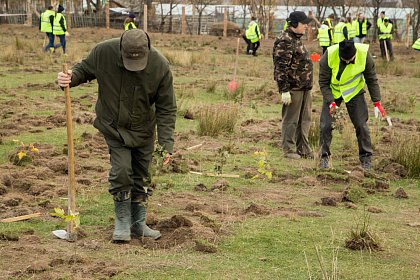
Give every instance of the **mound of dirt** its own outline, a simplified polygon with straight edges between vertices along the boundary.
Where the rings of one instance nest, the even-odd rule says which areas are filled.
[[[407,199],[408,197],[407,192],[406,194],[405,190],[401,187],[397,189],[395,193],[395,197],[401,199]]]
[[[259,205],[252,203],[249,207],[244,210],[244,212],[248,214],[251,213],[255,215],[269,215],[270,213],[270,212],[267,207],[263,206],[264,205]]]
[[[321,198],[321,205],[326,206],[335,206],[333,207],[337,206],[337,202],[336,198],[332,197],[325,197]]]

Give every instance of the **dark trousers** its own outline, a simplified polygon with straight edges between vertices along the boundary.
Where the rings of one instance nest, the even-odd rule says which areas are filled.
[[[55,34],[54,36],[52,32],[46,32],[46,36],[48,37],[48,41],[49,40],[47,45],[45,46],[44,51],[49,51],[50,48],[54,48],[54,44]]]
[[[304,156],[308,156],[312,154],[312,150],[309,144],[309,131],[311,123],[312,103],[311,91],[290,91],[292,103],[288,105],[283,105],[282,110],[282,146],[284,153],[297,153]]]
[[[252,43],[249,39],[248,40],[244,34],[243,36],[242,36],[246,43],[247,43],[247,47],[246,52],[247,54],[251,54],[256,55],[256,52],[257,50],[260,46],[260,42],[258,41],[254,43]],[[251,51],[253,52],[250,52]]]
[[[149,171],[150,164],[154,147],[154,139],[152,138],[142,146],[134,148],[125,147],[122,142],[116,140],[106,139],[108,146],[110,155],[111,167],[109,174],[109,182],[110,184],[109,191],[113,196],[119,192],[131,191],[133,199],[141,196],[146,197],[153,191],[150,189],[151,177]]]
[[[371,157],[373,152],[369,130],[367,123],[368,119],[368,110],[364,94],[359,94],[352,98],[346,105],[348,113],[355,129],[358,142],[359,152],[359,159],[362,163],[367,158]],[[332,140],[332,118],[329,112],[329,105],[324,100],[320,120],[320,137],[321,157],[328,157],[331,155],[330,148]],[[339,107],[343,100],[343,99],[334,100]],[[344,141],[351,141],[351,139],[344,139]]]
[[[393,60],[393,49],[391,39],[387,39],[385,40],[379,40],[380,44],[381,56],[383,59],[386,59],[385,45],[386,43],[386,46],[390,59]]]
[[[63,50],[63,53],[66,53],[66,37],[63,33],[63,35],[56,35],[58,36],[60,40],[60,44],[55,45],[54,47],[55,49],[60,47],[61,46]]]
[[[323,55],[324,54],[329,46],[322,46],[323,51]]]

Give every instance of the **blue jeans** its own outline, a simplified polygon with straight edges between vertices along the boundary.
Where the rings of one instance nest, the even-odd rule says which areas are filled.
[[[63,53],[66,53],[66,39],[64,34],[62,35],[56,35],[58,36],[60,40],[60,44],[55,45],[54,47],[55,49],[60,47],[61,46],[63,50]]]
[[[54,48],[54,41],[55,37],[53,33],[51,32],[46,32],[46,36],[48,37],[49,41],[47,45],[45,46],[44,51],[48,52],[47,51],[51,48]]]

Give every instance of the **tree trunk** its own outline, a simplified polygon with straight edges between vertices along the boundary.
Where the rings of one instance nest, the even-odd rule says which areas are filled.
[[[172,14],[173,6],[173,2],[170,3],[169,19],[168,33],[172,33],[172,27],[173,29],[172,22],[173,18]]]
[[[201,28],[202,14],[204,9],[200,11],[199,10],[198,17],[198,25],[197,34],[200,35],[201,33]]]

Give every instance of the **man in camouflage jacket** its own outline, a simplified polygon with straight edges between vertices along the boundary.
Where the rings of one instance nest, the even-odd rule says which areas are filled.
[[[305,32],[307,25],[310,20],[303,11],[295,11],[290,14],[287,20],[289,26],[276,38],[273,49],[274,79],[277,83],[283,104],[282,111],[282,146],[285,157],[294,159],[305,158],[313,158],[313,153],[309,144],[308,137],[311,120],[312,101],[311,92],[313,81],[313,66],[308,51],[300,39]]]

